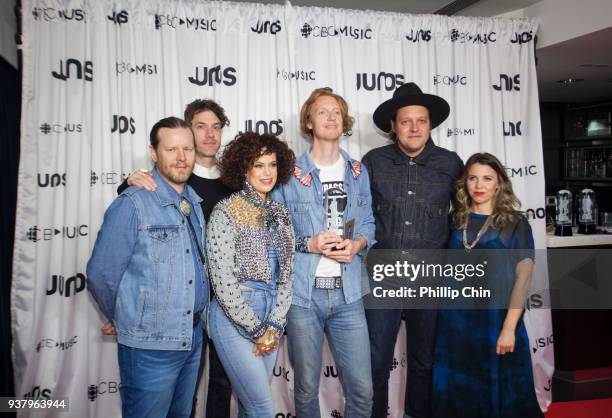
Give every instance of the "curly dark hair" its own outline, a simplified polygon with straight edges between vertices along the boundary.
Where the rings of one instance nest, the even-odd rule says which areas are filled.
[[[187,105],[184,111],[184,119],[187,123],[191,124],[192,120],[196,114],[206,111],[210,111],[214,113],[220,121],[222,128],[231,125],[227,116],[226,116],[224,108],[214,101],[209,99],[196,99]]]
[[[238,190],[242,189],[247,173],[253,166],[255,162],[260,156],[275,153],[277,160],[277,184],[283,184],[288,182],[293,172],[295,161],[295,155],[285,142],[273,135],[265,134],[261,135],[255,132],[244,132],[237,135],[232,141],[227,144],[221,157],[218,162],[218,166],[220,171],[220,179],[229,189]]]

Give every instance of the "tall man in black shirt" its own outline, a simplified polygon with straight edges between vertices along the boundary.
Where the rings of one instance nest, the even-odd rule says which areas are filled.
[[[187,183],[191,186],[202,199],[201,206],[207,222],[214,207],[218,202],[233,192],[219,181],[219,174],[216,164],[216,156],[221,144],[223,128],[230,124],[223,108],[213,100],[195,100],[187,105],[184,112],[184,119],[190,124],[195,138],[196,146],[195,166],[192,174]],[[231,385],[211,341],[205,331],[202,360],[208,343],[209,349],[209,381],[206,414],[206,418],[226,418],[230,416]],[[157,188],[150,171],[136,170],[129,177],[118,189],[119,194],[130,185],[153,191]],[[193,417],[195,410],[195,398],[192,413]],[[202,362],[200,370],[204,367]]]

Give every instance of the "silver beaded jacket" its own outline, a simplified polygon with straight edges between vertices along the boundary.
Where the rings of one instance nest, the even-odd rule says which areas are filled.
[[[287,209],[281,204],[270,199],[264,201],[255,191],[250,184],[246,183],[244,188],[219,202],[212,212],[207,229],[206,250],[209,267],[209,276],[215,292],[215,297],[226,314],[241,334],[253,340],[261,336],[269,325],[283,333],[292,297],[292,270],[294,251],[294,232]],[[267,318],[260,318],[245,301],[239,287],[241,282],[247,280],[260,281],[268,283],[273,279],[268,259],[269,244],[274,246],[279,264],[275,305]]]

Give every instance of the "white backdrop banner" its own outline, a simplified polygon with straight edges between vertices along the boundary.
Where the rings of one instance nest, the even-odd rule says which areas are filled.
[[[212,98],[224,106],[232,122],[223,135],[225,144],[239,131],[252,130],[280,135],[299,155],[309,144],[299,134],[299,107],[315,87],[329,86],[346,98],[356,122],[352,131],[343,138],[341,146],[356,158],[387,141],[374,129],[371,112],[401,84],[414,80],[424,91],[444,96],[451,105],[450,118],[432,133],[436,144],[458,152],[464,160],[475,151],[489,151],[501,158],[531,219],[538,249],[544,247],[544,177],[534,47],[536,20],[451,17],[246,3],[152,0],[23,0],[23,114],[12,293],[13,349],[17,396],[44,399],[69,398],[70,413],[40,413],[47,416],[106,417],[120,416],[119,380],[114,339],[101,337],[99,329],[104,320],[86,289],[85,268],[105,209],[116,196],[117,185],[135,168],[148,166],[148,131],[159,118],[172,115],[181,116],[185,105],[196,98]],[[537,394],[543,409],[551,402],[550,381],[553,371],[552,329],[548,310],[530,309],[525,316],[531,341]],[[343,410],[341,390],[333,361],[327,351],[322,368],[321,403],[324,417],[342,417]],[[274,385],[278,417],[295,416],[292,399],[292,371],[284,346],[275,369]],[[391,386],[391,417],[402,416],[406,361],[404,337],[398,339]],[[546,261],[538,262],[535,283],[547,283]],[[536,296],[529,300],[529,308],[537,308],[542,302]]]

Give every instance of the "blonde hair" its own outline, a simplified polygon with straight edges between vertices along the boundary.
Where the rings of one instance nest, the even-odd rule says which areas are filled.
[[[354,121],[352,117],[348,115],[348,104],[342,96],[335,94],[331,88],[327,87],[314,89],[302,106],[300,113],[300,127],[302,134],[310,138],[313,138],[312,131],[308,126],[310,113],[310,109],[313,104],[319,97],[326,96],[334,97],[338,103],[341,110],[343,126],[343,132],[345,133],[349,132],[352,128]]]
[[[489,153],[476,153],[468,159],[461,175],[455,183],[456,192],[453,199],[453,219],[456,227],[463,229],[467,228],[468,221],[472,200],[467,190],[467,179],[469,171],[472,165],[477,164],[487,165],[495,171],[498,177],[498,187],[493,205],[492,222],[492,226],[496,229],[500,229],[507,224],[515,220],[521,204],[520,200],[516,196],[513,191],[512,184],[501,162],[493,155]]]

